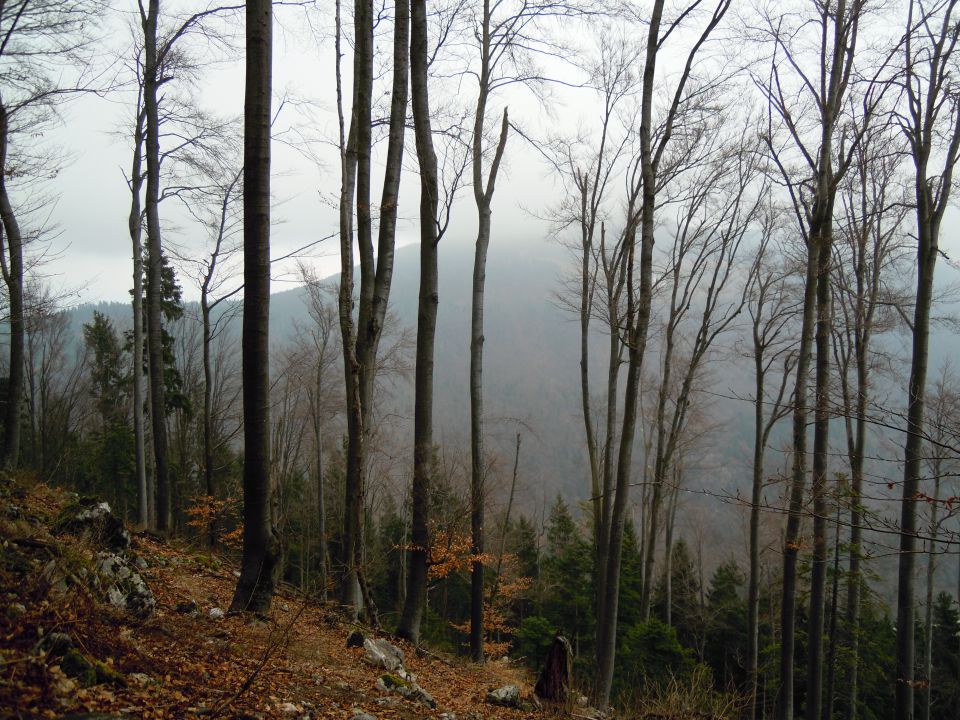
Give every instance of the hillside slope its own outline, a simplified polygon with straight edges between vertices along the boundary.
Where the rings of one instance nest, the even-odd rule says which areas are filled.
[[[0,477],[0,709],[0,718],[66,717],[223,718],[350,718],[363,712],[380,719],[443,718],[517,720],[532,717],[532,713],[485,703],[487,691],[510,683],[529,688],[522,670],[507,664],[468,665],[418,653],[414,647],[401,644],[407,669],[436,701],[435,709],[376,687],[384,672],[363,661],[364,648],[346,648],[351,626],[341,621],[334,605],[302,600],[292,592],[280,590],[269,617],[221,616],[231,598],[235,582],[235,563],[217,557],[188,551],[141,534],[119,542],[127,548],[114,548],[102,528],[92,533],[65,519],[78,508],[75,496],[40,485],[28,487]],[[114,594],[135,572],[142,576],[155,600],[137,605]],[[105,557],[132,570],[118,570],[109,582],[102,581]]]

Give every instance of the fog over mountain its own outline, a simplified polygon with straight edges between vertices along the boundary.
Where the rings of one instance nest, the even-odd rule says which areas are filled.
[[[580,395],[578,321],[556,300],[564,275],[570,271],[573,260],[564,248],[532,239],[494,238],[488,262],[485,320],[484,387],[488,451],[494,455],[493,505],[504,499],[512,465],[516,432],[523,433],[516,502],[522,511],[539,518],[558,492],[572,502],[586,501],[590,493]],[[738,350],[742,322],[718,341],[719,352],[710,360],[697,400],[708,429],[684,459],[682,511],[678,517],[678,530],[692,545],[702,545],[709,566],[729,557],[746,557],[746,509],[735,497],[748,492],[753,439],[752,362]],[[469,320],[473,254],[469,242],[441,242],[435,373],[435,442],[450,451],[469,453]],[[419,249],[416,244],[398,248],[389,308],[399,326],[415,335],[419,273]],[[876,506],[891,515],[897,506],[881,499],[896,494],[885,485],[899,476],[902,451],[896,434],[874,429],[867,472],[873,483]],[[399,482],[409,482],[412,465],[413,376],[393,384],[383,412],[389,415],[403,456],[398,459]],[[308,321],[305,289],[298,287],[272,295],[271,316],[275,372],[281,350]],[[784,474],[790,420],[782,420],[767,454],[767,475],[773,479]],[[591,359],[594,392],[599,403],[608,345],[600,332],[603,324],[596,320]],[[938,369],[944,360],[960,350],[960,339],[941,326],[931,346],[931,368]],[[121,329],[130,325],[128,306],[115,303],[96,306],[84,305],[74,311],[76,326],[90,320],[95,307],[107,313]],[[896,407],[902,404],[902,382],[878,374],[878,399]],[[843,426],[838,418],[832,434],[832,473],[845,468]],[[891,354],[904,356],[909,348],[906,336],[891,332],[880,340]],[[635,509],[640,502],[643,443],[639,430],[634,458],[638,485],[630,493]],[[771,551],[781,529],[782,515],[769,512]],[[658,332],[652,325],[648,364],[658,362]],[[768,491],[768,501],[775,506],[786,483],[773,483]],[[875,554],[885,556],[887,539],[878,534]],[[941,567],[944,583],[952,583],[957,569]],[[893,560],[881,560],[877,563],[891,562],[886,578],[895,578]],[[239,335],[239,317],[232,328]],[[339,383],[330,392],[343,393]],[[652,392],[643,402],[654,403]],[[327,278],[332,288],[338,278]]]

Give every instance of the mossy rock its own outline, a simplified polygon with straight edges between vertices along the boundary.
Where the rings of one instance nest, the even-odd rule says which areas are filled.
[[[84,687],[107,683],[117,686],[126,686],[126,680],[122,674],[107,664],[94,660],[88,660],[77,648],[70,648],[63,657],[60,662],[61,671],[66,675],[76,680],[78,684]]]
[[[60,661],[60,667],[63,673],[77,681],[82,687],[88,687],[97,684],[97,672],[96,668],[80,651],[75,648],[70,648]]]
[[[381,680],[388,689],[407,688],[411,687],[409,683],[401,677],[392,673],[386,673],[381,676]]]
[[[105,663],[94,660],[94,665],[98,684],[105,683],[120,687],[127,687],[127,682],[125,676],[120,672],[110,665]]]

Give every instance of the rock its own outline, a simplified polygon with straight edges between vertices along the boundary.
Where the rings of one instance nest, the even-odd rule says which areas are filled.
[[[195,600],[181,601],[175,606],[175,610],[177,613],[195,616],[200,614],[200,606]]]
[[[95,584],[105,598],[113,605],[127,610],[140,617],[146,617],[153,613],[156,603],[152,592],[141,577],[123,556],[107,552],[99,552],[96,559],[96,575]]]
[[[404,660],[404,654],[402,650],[394,645],[383,639],[366,639],[363,644],[364,650],[364,660],[374,666],[383,668],[389,671],[394,671],[401,667]]]
[[[287,603],[281,603],[280,605],[280,609],[285,612],[287,612],[291,609]]]
[[[76,680],[81,686],[86,687],[97,684],[97,675],[95,666],[83,656],[81,652],[74,648],[70,648],[63,657],[60,662],[60,668],[65,675]]]
[[[507,685],[502,687],[488,692],[486,699],[487,703],[503,707],[518,708],[520,703],[520,688],[516,685]]]
[[[217,607],[213,607],[208,611],[208,615],[210,619],[215,620],[220,620],[224,618],[225,614],[223,610]]]
[[[353,630],[347,638],[346,644],[346,648],[363,647],[366,639],[363,633],[359,630]]]
[[[577,705],[581,707],[587,707],[589,703],[589,698],[584,695],[580,695],[577,699]]]
[[[435,701],[428,692],[415,683],[412,677],[400,668],[404,675],[390,673],[386,673],[378,678],[376,682],[376,687],[383,692],[394,692],[411,701],[421,703],[432,709],[436,707]]]
[[[457,720],[456,714],[452,712],[444,712],[439,715],[439,720]]]
[[[303,710],[295,704],[288,702],[279,705],[277,709],[285,714],[299,714]]]
[[[351,717],[351,720],[377,720],[376,717],[359,709],[355,709]]]
[[[74,647],[74,643],[72,637],[66,633],[58,632],[53,632],[39,640],[33,649],[32,654],[36,655],[45,654],[49,657],[63,657],[68,651]]]
[[[87,536],[100,546],[112,550],[125,550],[131,546],[131,536],[120,519],[113,514],[108,503],[89,498],[81,498],[77,503],[69,506],[63,511],[55,526],[55,531],[59,533],[68,532]]]
[[[147,569],[148,565],[144,558],[138,555],[134,558],[134,563],[137,568],[141,570]]]
[[[54,592],[62,594],[66,592],[68,588],[70,579],[70,572],[56,559],[52,559],[46,563],[41,573],[41,578],[48,587]]]
[[[128,677],[128,681],[132,684],[139,686],[144,686],[152,684],[156,681],[146,673],[131,673]]]

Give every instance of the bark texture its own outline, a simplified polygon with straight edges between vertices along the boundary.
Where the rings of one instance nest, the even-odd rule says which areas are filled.
[[[244,527],[241,575],[230,607],[231,611],[265,612],[269,609],[280,568],[280,547],[274,520],[274,496],[270,473],[270,377],[269,354],[271,106],[272,76],[272,4],[270,0],[248,0],[246,11],[246,69],[244,123],[244,170],[243,206],[244,284],[242,349],[244,437]]]

